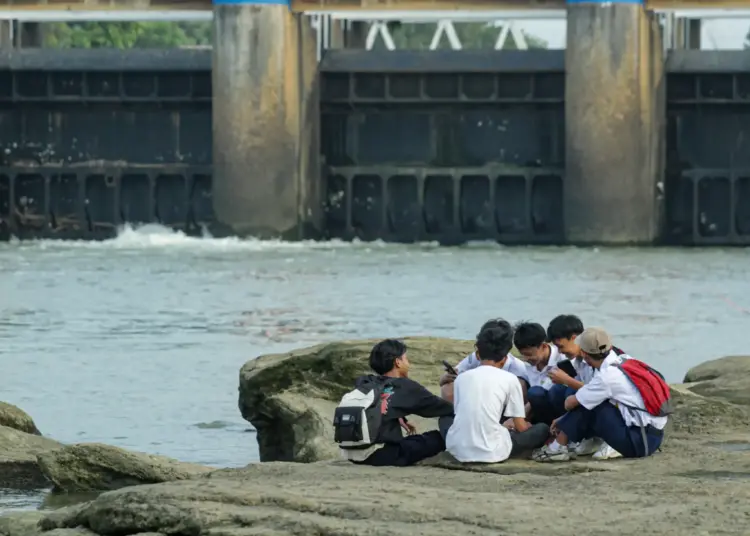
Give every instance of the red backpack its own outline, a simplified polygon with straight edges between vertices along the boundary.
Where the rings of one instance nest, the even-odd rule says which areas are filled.
[[[626,358],[618,367],[636,388],[639,392],[644,402],[646,412],[655,417],[662,417],[667,416],[673,413],[671,401],[671,394],[669,386],[660,373],[648,365],[636,359],[630,358]]]

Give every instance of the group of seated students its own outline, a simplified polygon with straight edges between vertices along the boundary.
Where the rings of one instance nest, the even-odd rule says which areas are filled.
[[[345,458],[355,463],[377,466],[408,466],[447,450],[457,461],[465,463],[499,463],[511,457],[529,455],[537,462],[563,462],[591,454],[596,459],[647,457],[660,448],[669,411],[653,411],[653,397],[644,398],[643,387],[639,387],[622,365],[632,358],[613,345],[608,334],[601,328],[584,328],[580,319],[573,315],[560,315],[552,320],[546,330],[538,323],[521,323],[514,327],[506,320],[494,319],[485,323],[476,336],[475,351],[440,378],[441,397],[409,378],[410,365],[405,343],[390,338],[376,344],[370,354],[370,366],[375,374],[359,377],[353,392],[345,395],[334,416],[335,439]],[[438,430],[419,434],[407,418],[412,415],[438,419]],[[665,393],[664,404],[668,406],[668,388],[659,374]],[[514,344],[522,359],[515,357],[510,353]],[[647,371],[657,373],[641,362],[633,360]]]

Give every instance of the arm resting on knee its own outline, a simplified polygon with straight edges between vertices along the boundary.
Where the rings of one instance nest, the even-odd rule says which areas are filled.
[[[566,398],[564,405],[564,409],[567,411],[571,411],[580,406],[580,404],[575,395],[571,395]]]

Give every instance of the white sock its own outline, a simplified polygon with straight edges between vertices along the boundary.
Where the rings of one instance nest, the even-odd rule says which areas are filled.
[[[548,446],[548,450],[552,452],[557,452],[563,449],[564,446],[560,445],[557,440],[555,440]]]

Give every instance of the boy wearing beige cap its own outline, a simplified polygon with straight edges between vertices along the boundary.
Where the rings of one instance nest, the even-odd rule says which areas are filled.
[[[568,442],[579,442],[590,437],[599,437],[623,456],[629,458],[650,456],[661,444],[669,412],[669,389],[657,372],[638,360],[618,356],[612,349],[611,339],[604,329],[592,327],[584,331],[575,339],[586,363],[598,372],[593,378],[565,401],[566,414],[556,420],[552,427],[556,440],[534,452],[533,459],[540,462],[567,461],[575,457],[575,452],[568,450]]]

